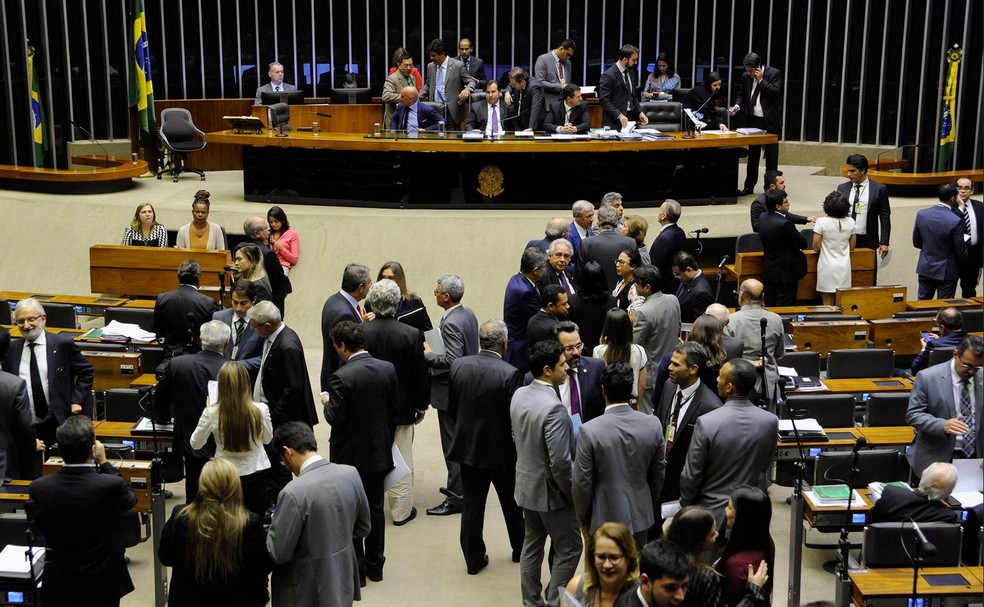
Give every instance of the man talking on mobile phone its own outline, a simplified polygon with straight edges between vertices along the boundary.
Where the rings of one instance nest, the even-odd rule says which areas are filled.
[[[756,52],[750,52],[743,60],[745,72],[741,77],[741,89],[737,101],[727,112],[733,116],[744,109],[744,128],[760,128],[770,134],[780,135],[782,125],[782,74],[777,68],[764,66],[762,58]],[[749,146],[749,155],[747,161],[747,172],[743,189],[738,192],[739,197],[752,194],[758,179],[760,153],[764,150],[765,162],[765,171],[776,171],[778,166],[778,143],[764,146]]]

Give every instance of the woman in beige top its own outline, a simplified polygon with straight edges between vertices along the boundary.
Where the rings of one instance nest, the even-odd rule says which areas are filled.
[[[192,207],[193,221],[179,228],[176,238],[176,247],[181,248],[217,250],[222,250],[226,248],[224,235],[221,226],[208,220],[210,209],[209,192],[205,190],[199,190],[195,195]]]

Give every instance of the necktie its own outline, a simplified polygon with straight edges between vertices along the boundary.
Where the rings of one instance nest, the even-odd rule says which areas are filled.
[[[631,91],[631,84],[629,74],[627,69],[622,72],[624,73],[623,74],[624,84],[627,90]]]
[[[666,448],[668,454],[673,444],[679,414],[682,407],[682,403],[683,393],[679,389],[676,394],[676,401],[665,431]]]
[[[281,92],[281,88],[278,84],[275,88],[275,92]]]
[[[975,444],[976,432],[974,412],[970,400],[970,385],[968,380],[962,380],[960,383],[960,415],[963,421],[967,424],[969,429],[963,436],[963,442],[962,451],[965,457],[973,457],[975,450]]]
[[[491,121],[490,132],[494,137],[498,132],[498,121],[497,108],[494,104],[491,108]]]
[[[416,105],[409,107],[406,113],[406,120],[407,122],[406,129],[408,133],[419,133],[418,114],[416,109]]]
[[[964,231],[966,235],[971,236],[971,222],[969,214],[969,205],[965,205],[963,211]]]
[[[686,286],[685,284],[681,282],[681,283],[675,296],[679,299],[685,294],[686,290]]]
[[[242,334],[245,328],[245,322],[241,319],[237,319],[234,324],[235,324],[235,335],[234,344],[238,346],[240,342]]]
[[[36,343],[29,343],[30,355],[30,366],[31,388],[36,418],[41,422],[48,416],[49,410],[44,391],[36,355]]]
[[[404,112],[402,123],[402,131],[407,132],[410,112],[410,109],[405,107]]]
[[[860,210],[860,195],[861,185],[856,183],[855,188],[855,193],[854,200],[852,204],[852,219],[856,220],[857,214]]]
[[[565,79],[564,68],[563,62],[558,61],[557,63],[557,67],[559,79],[561,83],[564,83]]]
[[[444,69],[443,65],[439,65],[441,66],[437,66],[436,87],[436,92],[437,100],[442,103],[446,102],[445,101],[444,84]]]
[[[573,415],[580,414],[581,411],[580,398],[577,380],[576,371],[574,370],[568,370],[569,381],[570,385],[570,392],[571,414]]]
[[[571,109],[570,107],[566,107],[565,114],[565,121],[564,123],[565,125],[570,123],[570,119]]]
[[[560,278],[561,284],[564,288],[567,294],[570,295],[574,292],[573,291],[567,278],[565,272],[560,272]]]
[[[755,82],[753,86],[754,86],[750,101],[750,110],[753,111],[755,106],[758,102],[760,89],[760,82]]]

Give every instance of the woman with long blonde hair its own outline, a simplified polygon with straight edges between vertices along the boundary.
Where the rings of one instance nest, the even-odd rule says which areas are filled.
[[[234,605],[246,607],[260,607],[268,602],[268,576],[273,566],[266,549],[266,534],[259,516],[243,508],[243,494],[236,467],[225,459],[211,459],[202,469],[197,496],[189,505],[177,507],[164,527],[158,551],[161,562],[173,568],[168,603],[172,607],[199,605]]]
[[[618,522],[605,522],[598,526],[586,544],[584,573],[573,578],[567,585],[567,590],[586,607],[610,607],[625,593],[634,592],[639,575],[639,553],[632,534],[626,525]]]
[[[206,407],[190,440],[193,449],[201,449],[211,435],[215,437],[216,457],[225,458],[235,466],[241,479],[245,507],[260,516],[264,516],[267,504],[266,479],[271,464],[264,448],[272,439],[273,433],[271,416],[267,404],[253,402],[248,372],[242,363],[231,361],[223,364],[218,373],[218,395],[217,402]]]
[[[167,247],[168,241],[167,229],[164,225],[157,222],[155,209],[151,203],[141,203],[137,207],[130,224],[125,230],[122,245],[129,246],[149,246],[162,248]]]
[[[245,243],[238,246],[234,253],[234,264],[237,274],[237,278],[245,278],[254,284],[256,295],[255,302],[267,300],[272,300],[272,292],[270,279],[265,269],[263,255],[259,247],[253,243]]]

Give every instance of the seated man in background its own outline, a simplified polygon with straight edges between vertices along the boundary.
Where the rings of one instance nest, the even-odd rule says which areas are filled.
[[[868,523],[887,522],[957,522],[959,514],[942,501],[949,497],[957,483],[958,475],[956,467],[950,463],[936,462],[931,464],[922,472],[918,488],[913,490],[888,484],[871,510],[868,519]]]
[[[935,319],[939,326],[939,334],[930,333],[931,340],[920,339],[923,349],[911,362],[910,374],[914,375],[928,366],[931,350],[938,348],[952,349],[956,347],[966,335],[966,331],[962,330],[962,314],[957,308],[949,307],[939,311]]]
[[[270,83],[257,88],[255,98],[254,105],[261,105],[262,101],[262,92],[270,93],[281,92],[287,93],[297,91],[297,87],[289,83],[284,82],[284,66],[278,62],[273,62],[269,64],[268,75],[270,79]]]
[[[467,122],[466,130],[482,131],[486,137],[494,137],[504,134],[507,108],[500,98],[498,83],[494,80],[490,80],[485,83],[484,91],[486,95],[484,101],[473,103]]]
[[[590,128],[590,118],[587,106],[583,104],[580,89],[576,84],[566,84],[562,90],[562,99],[551,104],[548,109],[544,125],[544,130],[549,133],[561,133],[565,134],[586,133]]]

